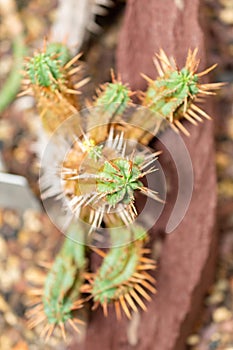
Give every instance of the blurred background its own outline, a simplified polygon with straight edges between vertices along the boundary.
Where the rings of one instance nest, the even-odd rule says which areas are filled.
[[[72,0],[63,1],[49,0],[0,0],[0,221],[0,350],[24,350],[65,348],[53,339],[46,346],[35,332],[28,329],[24,313],[27,306],[27,290],[31,285],[43,283],[45,270],[39,266],[40,261],[52,261],[60,244],[60,234],[45,215],[41,206],[38,186],[39,162],[34,151],[34,145],[38,135],[38,117],[33,98],[28,96],[16,98],[20,88],[24,57],[32,55],[35,50],[42,48],[44,38],[51,40],[65,39],[73,53],[81,51],[87,74],[91,77],[91,82],[83,88],[84,97],[91,97],[95,91],[95,86],[110,79],[110,68],[115,68],[115,55],[120,27],[122,23],[126,1],[116,0]],[[207,28],[207,55],[208,65],[218,62],[218,67],[210,80],[228,82],[227,86],[221,89],[214,101],[218,118],[214,120],[215,130],[216,163],[218,186],[217,229],[219,233],[219,249],[215,281],[204,301],[201,315],[191,335],[187,338],[187,350],[233,350],[233,164],[232,160],[233,148],[233,0],[204,0],[201,6],[201,14]],[[71,33],[68,40],[66,36],[67,32]]]

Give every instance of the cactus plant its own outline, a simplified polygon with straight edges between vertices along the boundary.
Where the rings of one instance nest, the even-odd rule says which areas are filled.
[[[103,258],[102,264],[96,272],[88,272],[85,255],[85,247],[67,238],[57,256],[54,264],[47,276],[42,294],[41,304],[35,306],[40,313],[35,320],[29,321],[32,327],[45,320],[48,324],[45,329],[48,338],[58,323],[64,336],[64,324],[67,320],[74,328],[72,310],[92,300],[94,310],[100,303],[106,316],[109,303],[114,303],[118,320],[122,309],[129,319],[132,311],[137,311],[137,303],[144,311],[146,307],[141,298],[150,299],[148,292],[155,293],[154,278],[146,271],[155,269],[155,262],[144,255],[151,251],[143,247],[149,237],[144,227],[135,221],[138,215],[135,205],[135,197],[138,191],[158,201],[162,201],[158,193],[144,185],[142,178],[156,170],[153,164],[160,152],[147,153],[136,144],[148,144],[154,134],[163,130],[165,126],[171,126],[176,132],[181,131],[185,134],[190,135],[182,122],[183,117],[194,124],[203,117],[210,119],[207,113],[195,105],[199,98],[213,93],[222,84],[200,84],[200,78],[215,66],[197,74],[198,62],[196,58],[197,50],[189,51],[184,69],[177,69],[174,59],[169,59],[162,49],[154,62],[160,76],[154,80],[144,76],[148,83],[147,91],[138,93],[142,108],[130,110],[132,93],[128,87],[112,74],[112,82],[105,84],[99,88],[97,95],[88,105],[89,113],[84,121],[80,112],[81,106],[72,96],[80,93],[74,89],[85,83],[79,75],[80,82],[73,86],[70,77],[80,71],[80,67],[70,68],[80,55],[68,61],[68,54],[63,47],[48,45],[44,50],[27,61],[26,72],[29,79],[28,88],[24,93],[32,93],[36,100],[44,129],[51,132],[73,113],[79,128],[79,133],[74,129],[70,130],[72,143],[64,159],[60,159],[54,167],[57,171],[56,176],[62,182],[61,193],[57,192],[54,182],[44,168],[44,197],[56,195],[63,198],[76,222],[71,228],[83,237],[88,237],[103,226],[110,231],[110,248],[106,252],[94,247],[91,249]],[[89,228],[80,230],[80,221],[87,222]]]

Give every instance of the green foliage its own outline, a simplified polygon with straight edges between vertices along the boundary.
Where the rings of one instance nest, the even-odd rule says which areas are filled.
[[[49,55],[51,55],[60,62],[61,66],[65,66],[66,63],[72,59],[71,54],[67,46],[61,43],[50,43],[47,45],[46,52]]]
[[[109,204],[113,206],[120,202],[128,204],[133,200],[134,196],[134,191],[139,188],[143,186],[143,185],[139,180],[141,173],[139,166],[131,161],[126,159],[120,158],[114,160],[105,162],[102,170],[99,174],[99,178],[97,184],[97,190],[101,193],[106,193],[106,197]]]
[[[125,110],[128,106],[130,102],[130,91],[128,87],[120,82],[114,81],[114,82],[106,84],[104,88],[103,92],[101,92],[97,99],[95,103],[96,106],[101,106],[106,113],[107,111],[110,115],[114,115],[116,113],[120,116]]]
[[[72,309],[74,302],[80,298],[80,288],[84,281],[83,274],[86,266],[85,253],[85,246],[75,242],[69,238],[66,238],[64,243],[60,251],[57,256],[53,265],[47,276],[45,281],[43,299],[44,311],[47,317],[49,323],[56,324],[63,323],[72,317]],[[73,226],[71,230],[77,230],[76,236],[84,235],[80,227]]]
[[[53,54],[49,54],[45,52],[42,52],[37,54],[32,58],[31,59],[28,64],[28,73],[32,84],[37,84],[44,87],[50,87],[54,89],[57,88],[58,84],[58,80],[64,78],[63,74],[61,70],[61,65],[58,59],[54,59],[54,55]]]
[[[150,83],[148,89],[145,94],[145,104],[148,104],[149,109],[165,118],[168,118],[179,107],[187,100],[197,95],[199,91],[197,83],[198,83],[198,76],[190,72],[185,68],[180,71],[176,71],[178,70],[168,72],[165,76],[157,78],[158,79]]]
[[[137,269],[141,256],[141,250],[144,239],[145,241],[146,234],[145,230],[140,226],[136,224],[132,226],[132,230],[131,234],[127,228],[123,227],[120,227],[117,232],[118,236],[128,236],[129,232],[136,241],[124,246],[111,248],[103,261],[101,266],[95,276],[91,293],[93,295],[94,301],[99,302],[102,304],[117,300],[120,294],[124,294],[128,292],[130,288],[130,280],[137,271]]]
[[[13,66],[9,75],[4,84],[2,84],[0,92],[0,113],[11,103],[17,94],[20,88],[22,78],[21,73],[21,72],[23,68],[24,58],[26,51],[26,47],[24,42],[24,38],[22,34],[16,36],[13,42],[13,60],[14,58]]]
[[[121,117],[131,102],[131,93],[130,89],[112,76],[112,82],[104,84],[99,90],[98,95],[96,99],[93,104],[93,115],[91,112],[88,118],[87,129],[90,133],[91,137],[98,142],[101,142],[107,137],[109,124],[114,122],[115,118]]]
[[[44,87],[50,87],[54,89],[58,87],[58,81],[64,79],[64,73],[62,69],[66,63],[70,60],[71,57],[68,48],[64,45],[60,43],[50,43],[46,48],[45,52],[40,52],[34,55],[29,61],[27,65],[26,70],[27,70],[32,84],[37,84]]]

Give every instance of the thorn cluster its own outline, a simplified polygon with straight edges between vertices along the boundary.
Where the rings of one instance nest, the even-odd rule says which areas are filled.
[[[160,76],[155,81],[144,75],[142,76],[148,81],[148,88],[145,93],[142,94],[142,105],[154,112],[157,117],[157,122],[162,123],[164,119],[167,120],[175,131],[182,131],[185,135],[189,136],[189,133],[180,120],[184,118],[196,126],[198,122],[202,122],[202,118],[211,119],[211,117],[198,106],[194,103],[198,102],[203,97],[214,94],[214,90],[218,89],[224,84],[220,83],[201,84],[200,79],[202,76],[208,73],[216,67],[216,65],[214,65],[200,73],[197,73],[199,61],[196,57],[197,53],[197,48],[193,51],[189,50],[185,65],[180,71],[176,64],[174,58],[169,59],[163,50],[154,58],[154,63]]]

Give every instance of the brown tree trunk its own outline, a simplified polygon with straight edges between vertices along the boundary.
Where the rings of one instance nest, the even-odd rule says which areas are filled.
[[[185,340],[191,329],[200,309],[201,303],[213,276],[215,257],[216,240],[215,229],[216,187],[212,122],[205,122],[197,127],[186,125],[191,134],[191,138],[183,137],[191,156],[194,174],[194,190],[190,206],[185,217],[182,222],[172,234],[166,236],[163,246],[157,274],[158,281],[157,285],[158,293],[148,305],[148,311],[134,315],[132,322],[125,319],[117,323],[113,310],[110,310],[109,317],[105,318],[101,309],[92,314],[88,327],[85,343],[78,349],[93,350],[128,350],[132,349],[141,350],[185,350]],[[124,81],[129,82],[132,89],[145,89],[145,82],[140,76],[140,71],[153,77],[157,74],[152,61],[153,54],[162,47],[167,54],[175,56],[178,65],[183,66],[189,48],[199,47],[202,69],[205,62],[203,35],[199,22],[199,0],[188,1],[180,0],[128,0],[123,27],[120,35],[117,55],[118,69]],[[154,231],[163,229],[162,223],[155,226]],[[165,137],[173,137],[168,133]]]

